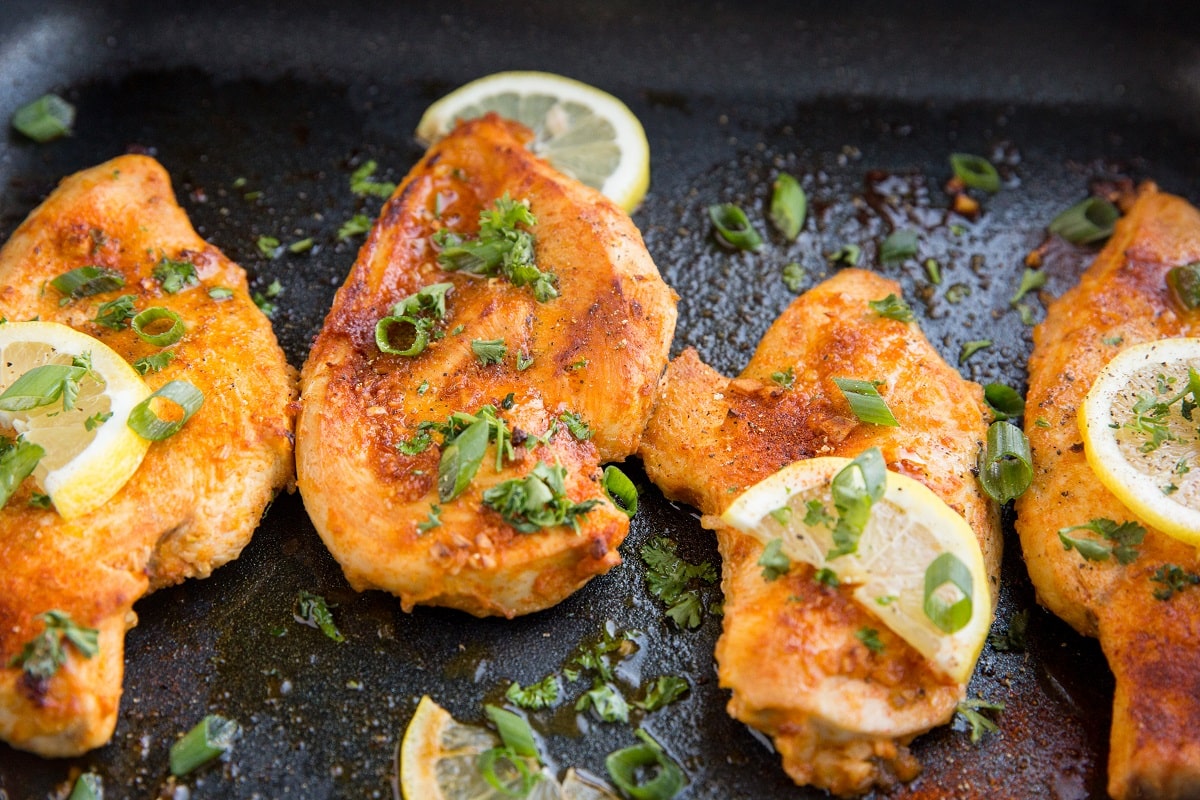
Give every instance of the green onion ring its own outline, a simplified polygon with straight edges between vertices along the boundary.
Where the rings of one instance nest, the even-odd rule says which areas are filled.
[[[979,156],[965,153],[952,153],[949,158],[951,165],[956,177],[967,187],[979,189],[993,194],[1000,189],[1000,178],[994,166],[987,160]]]
[[[686,783],[682,770],[666,755],[658,744],[643,730],[639,729],[636,733],[646,743],[622,749],[608,755],[605,761],[606,768],[614,782],[622,791],[635,800],[669,800],[678,794]],[[637,783],[639,770],[657,767],[656,774],[649,780],[642,784]]]
[[[539,773],[532,772],[524,760],[508,747],[494,747],[480,754],[478,764],[480,773],[487,783],[500,792],[509,797],[526,797],[540,777]],[[505,784],[496,771],[496,765],[505,761],[513,766],[519,777],[520,783],[514,787]]]
[[[969,569],[954,553],[946,552],[940,555],[930,564],[925,573],[924,590],[924,611],[927,617],[941,630],[950,635],[968,625],[973,611],[973,580]],[[937,590],[947,583],[951,583],[962,592],[963,597],[952,604],[948,603],[936,594]]]
[[[1109,238],[1120,213],[1113,204],[1103,198],[1092,196],[1062,212],[1048,225],[1048,232],[1060,236],[1073,244],[1090,244]]]
[[[758,252],[763,245],[761,237],[753,227],[744,211],[735,204],[726,203],[709,206],[708,213],[717,233],[718,242],[733,248]]]
[[[638,507],[638,495],[636,487],[624,472],[615,466],[611,465],[605,467],[602,480],[602,487],[609,500],[619,509],[631,518],[636,514]]]
[[[160,347],[167,347],[179,341],[185,333],[186,328],[181,317],[175,312],[164,307],[157,306],[146,309],[134,316],[130,325],[140,338],[148,343]],[[147,332],[146,327],[163,320],[171,320],[172,324],[167,330],[156,334]]]
[[[180,380],[173,380],[161,387],[131,410],[127,424],[136,434],[149,441],[160,441],[177,433],[202,405],[205,399],[202,391],[186,381]],[[151,409],[151,403],[156,398],[161,398],[172,402],[180,407],[184,412],[181,419],[174,421],[163,420]]]
[[[415,356],[423,352],[429,341],[428,326],[424,321],[407,315],[389,316],[380,319],[375,328],[375,338],[378,349],[384,353],[405,356]],[[401,349],[392,345],[390,341],[390,327],[399,324],[407,324],[413,326],[414,332],[412,344],[406,349]]]

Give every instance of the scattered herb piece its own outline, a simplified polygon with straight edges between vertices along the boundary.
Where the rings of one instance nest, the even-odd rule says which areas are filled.
[[[295,621],[318,629],[327,637],[338,643],[344,642],[345,638],[340,632],[334,622],[331,609],[337,606],[328,603],[322,596],[302,590],[298,593],[293,614]]]
[[[873,382],[856,379],[835,377],[833,380],[849,404],[852,412],[861,421],[865,423],[893,427],[900,425],[883,399]]]
[[[569,411],[560,414],[559,420],[563,422],[571,435],[576,439],[580,441],[586,441],[592,438],[592,430],[588,424],[578,413]]]
[[[1136,546],[1141,545],[1146,531],[1144,527],[1137,522],[1127,521],[1119,523],[1107,518],[1097,518],[1083,524],[1059,529],[1058,534],[1065,550],[1075,549],[1085,560],[1106,561],[1112,554],[1122,566],[1131,563],[1139,556]],[[1091,539],[1071,536],[1070,532],[1088,529],[1114,544],[1110,545]]]
[[[589,364],[588,358],[582,358],[568,365],[564,370],[572,372],[586,368]]]
[[[580,645],[571,663],[580,669],[593,673],[605,681],[613,681],[615,665],[638,649],[629,631],[617,632],[610,621],[605,624],[599,637],[589,643]],[[567,677],[573,681],[579,676],[573,669],[575,674]]]
[[[257,249],[264,258],[273,259],[279,255],[282,251],[281,243],[278,238],[265,235],[257,237],[256,243]]]
[[[787,574],[791,567],[791,561],[782,551],[783,539],[775,538],[769,542],[756,563],[763,568],[761,573],[764,580],[771,582]]]
[[[957,304],[967,297],[971,295],[972,291],[969,285],[962,283],[955,283],[946,289],[945,297],[946,301],[952,304]]]
[[[831,527],[835,525],[837,520],[835,516],[828,513],[823,503],[818,499],[811,499],[806,502],[806,513],[803,521],[805,525],[812,527],[819,525],[823,525],[827,527]]]
[[[708,213],[713,225],[716,238],[719,243],[726,247],[754,252],[760,251],[763,245],[762,238],[751,224],[745,212],[736,204],[727,203],[708,206]]]
[[[968,698],[957,704],[956,711],[967,721],[971,728],[970,737],[971,744],[977,744],[985,733],[998,731],[998,726],[982,712],[989,711],[1004,711],[1004,703],[987,701],[980,698]]]
[[[613,465],[607,465],[604,471],[602,481],[602,487],[606,495],[613,504],[631,518],[636,514],[638,506],[638,494],[635,485],[619,468]]]
[[[538,710],[551,707],[558,701],[561,690],[561,683],[557,675],[549,674],[537,682],[523,688],[518,682],[511,683],[506,691],[505,696],[509,701],[521,708],[529,710]]]
[[[963,343],[958,360],[959,365],[963,364],[975,354],[981,350],[992,347],[993,343],[991,339],[984,339],[982,340],[974,340]]]
[[[175,294],[192,285],[199,283],[199,279],[194,265],[187,261],[173,260],[163,256],[153,269],[152,275],[159,283],[163,291],[169,294]]]
[[[376,181],[372,177],[377,170],[378,166],[374,160],[368,160],[354,170],[350,177],[350,188],[352,193],[359,196],[371,196],[386,199],[396,190],[396,184],[388,182]]]
[[[103,782],[99,775],[90,772],[81,774],[77,779],[72,791],[66,800],[103,800],[104,796]]]
[[[133,364],[134,369],[142,376],[160,371],[168,365],[175,357],[174,351],[162,351],[157,353],[137,359]]]
[[[50,285],[67,298],[78,298],[96,295],[121,288],[126,284],[123,275],[115,270],[106,267],[89,265],[73,269],[50,280]]]
[[[591,689],[580,696],[575,706],[576,711],[585,711],[591,708],[599,719],[606,722],[620,722],[627,723],[629,719],[629,706],[624,697],[617,688],[608,683],[596,681]]]
[[[877,446],[864,451],[833,477],[830,486],[838,518],[832,533],[834,547],[827,555],[828,560],[857,552],[858,543],[869,517],[873,503],[882,498],[886,490],[887,472],[881,451]]]
[[[794,293],[799,293],[802,291],[806,276],[804,268],[798,262],[791,262],[784,267],[782,271],[782,278],[788,290]]]
[[[1016,307],[1021,323],[1026,326],[1032,326],[1035,324],[1034,311],[1032,307],[1025,303],[1019,303]]]
[[[85,366],[57,364],[46,364],[30,369],[21,375],[0,394],[0,411],[23,411],[55,404],[61,399],[64,411],[72,409],[80,390],[80,381],[89,373]]]
[[[294,254],[301,254],[312,250],[314,246],[314,238],[309,237],[294,242],[287,247],[288,252]]]
[[[170,752],[170,769],[173,776],[182,777],[214,760],[230,750],[241,731],[237,722],[218,715],[208,715],[198,724],[180,739],[172,745]]]
[[[211,299],[219,302],[227,300],[233,297],[234,292],[230,289],[225,287],[213,287],[208,290],[208,294]]]
[[[992,193],[998,192],[1000,186],[1000,178],[994,166],[987,160],[979,156],[963,153],[955,153],[950,155],[950,162],[955,175],[965,186]]]
[[[1123,336],[1119,335],[1113,336],[1102,338],[1102,343],[1108,346],[1120,346],[1123,342]]]
[[[1160,601],[1170,600],[1174,595],[1183,591],[1190,586],[1200,584],[1200,575],[1185,570],[1180,566],[1172,564],[1162,565],[1157,569],[1151,579],[1154,582],[1163,584],[1162,588],[1154,589],[1153,596]]]
[[[918,235],[916,231],[908,229],[894,231],[880,245],[880,260],[886,264],[901,261],[916,256],[918,249]]]
[[[945,633],[952,634],[960,630],[968,624],[973,612],[973,580],[969,568],[953,553],[943,552],[927,567],[924,578],[924,598],[923,609],[926,617]],[[959,591],[955,592],[944,587],[948,585]]]
[[[168,347],[178,342],[184,334],[186,329],[182,319],[177,313],[164,307],[155,306],[144,310],[133,317],[130,324],[134,331],[143,341],[158,347]],[[162,329],[162,325],[155,325],[164,321],[169,322],[169,327]],[[152,332],[151,327],[157,328],[159,332]]]
[[[985,402],[994,415],[995,419],[1000,421],[1019,418],[1023,415],[1025,408],[1025,400],[1017,391],[1006,385],[998,383],[989,383],[984,388],[984,396]]]
[[[200,408],[205,400],[203,392],[188,382],[181,380],[172,380],[154,392],[131,411],[127,421],[128,426],[143,438],[152,441],[160,441],[176,434]],[[168,401],[178,407],[182,413],[178,419],[168,420],[162,418],[153,410],[153,402],[157,399]]]
[[[1021,652],[1025,650],[1027,633],[1030,614],[1029,609],[1013,613],[1009,619],[1007,627],[1002,633],[990,633],[987,642],[996,650],[1002,652]]]
[[[789,174],[781,173],[773,183],[769,217],[772,223],[787,240],[793,241],[797,238],[806,218],[807,206],[807,196],[797,180]]]
[[[356,214],[340,226],[336,236],[339,242],[346,241],[355,236],[364,234],[370,230],[372,219],[365,214]]]
[[[135,295],[127,294],[102,304],[98,309],[96,317],[91,322],[113,330],[122,330],[129,325],[128,321],[134,317],[134,305]]]
[[[665,675],[659,677],[652,683],[642,688],[642,698],[633,702],[634,706],[648,712],[652,712],[666,706],[678,699],[690,689],[688,681],[684,678],[672,675]]]
[[[269,318],[273,317],[277,310],[277,305],[271,300],[282,293],[283,289],[279,280],[275,279],[268,286],[265,291],[261,293],[257,292],[253,295],[252,300],[264,315]]]
[[[1191,310],[1200,306],[1200,262],[1193,262],[1183,266],[1175,267],[1167,271],[1166,282],[1174,298],[1186,309]]]
[[[1033,473],[1031,464],[1032,458],[1028,440],[1022,430],[1007,422],[997,421],[989,426],[986,445],[980,456],[979,479],[982,487],[988,496],[1002,504],[1021,495],[1031,483]]]
[[[28,676],[39,681],[45,681],[52,677],[66,661],[67,655],[63,645],[64,638],[86,659],[92,659],[99,651],[98,630],[81,626],[74,622],[68,613],[58,610],[50,610],[37,615],[34,619],[44,622],[44,630],[24,645],[23,650],[9,661],[9,667],[21,667]]]
[[[682,770],[663,750],[661,746],[643,729],[639,729],[634,733],[644,743],[622,749],[608,755],[605,761],[606,768],[613,781],[622,792],[636,800],[670,800],[680,793],[687,782]]]
[[[90,432],[101,426],[105,422],[112,418],[113,412],[110,411],[106,412],[98,412],[84,420],[84,424],[85,430]]]
[[[789,366],[783,370],[772,373],[771,380],[776,384],[785,390],[789,390],[793,388],[795,379],[794,367]]]
[[[440,265],[450,271],[461,271],[471,274],[487,276],[501,276],[517,287],[531,286],[536,300],[544,303],[558,296],[555,275],[541,271],[536,263],[534,246],[536,238],[527,228],[537,224],[527,201],[515,201],[506,193],[494,203],[494,208],[480,211],[478,236],[471,241],[447,229],[442,229],[433,234],[433,242],[439,251],[437,259]]]
[[[17,109],[11,119],[12,127],[27,137],[38,143],[45,143],[70,134],[75,118],[75,106],[54,93],[48,93]]]
[[[432,438],[427,431],[421,431],[411,437],[400,441],[396,445],[396,449],[404,455],[412,456],[417,455],[425,451],[432,443]]]
[[[814,574],[815,581],[831,588],[836,588],[841,584],[836,572],[826,567],[817,570]]]
[[[667,615],[681,628],[695,628],[700,625],[703,606],[699,591],[695,586],[696,581],[712,584],[717,581],[718,575],[713,566],[707,562],[692,564],[679,557],[676,552],[676,543],[665,537],[657,536],[641,547],[641,556],[647,567],[645,578],[649,592],[668,606]]]
[[[786,505],[772,510],[768,513],[776,522],[782,526],[786,526],[790,521],[792,514],[792,508]]]
[[[1113,204],[1103,198],[1092,196],[1060,213],[1048,226],[1048,231],[1052,234],[1056,234],[1076,245],[1094,243],[1109,238],[1120,213]]]
[[[517,357],[516,364],[518,371],[523,371],[533,365],[533,357],[523,352],[518,352]]]
[[[1047,279],[1047,275],[1045,271],[1026,268],[1023,273],[1019,286],[1016,292],[1009,301],[1010,306],[1016,306],[1020,300],[1024,298],[1027,293],[1042,288],[1046,283]]]
[[[27,504],[31,507],[46,510],[52,508],[52,501],[49,495],[34,491],[31,494]]]
[[[840,264],[845,266],[854,267],[858,266],[861,259],[861,249],[858,245],[852,244],[844,244],[836,250],[826,254],[826,258],[833,264]]]
[[[521,533],[532,533],[542,528],[569,525],[575,530],[579,531],[579,518],[600,502],[593,499],[574,504],[567,496],[565,486],[566,468],[558,464],[551,466],[540,460],[526,477],[505,481],[484,491],[482,499],[483,505],[498,512],[508,524]]]
[[[880,300],[869,301],[868,305],[879,316],[906,323],[914,321],[914,315],[911,308],[904,300],[893,293]]]
[[[423,534],[435,528],[440,527],[442,523],[440,515],[441,513],[441,507],[437,504],[431,504],[429,514],[425,520],[417,524],[418,531]]]
[[[931,284],[939,286],[942,282],[941,267],[939,262],[933,258],[927,258],[923,263],[927,276]]]
[[[473,339],[470,344],[472,351],[481,365],[485,366],[498,364],[502,363],[507,353],[507,350],[504,339],[487,340]]]
[[[877,629],[869,627],[862,627],[856,631],[855,637],[873,653],[881,653],[884,649],[884,645],[879,638],[879,633]]]

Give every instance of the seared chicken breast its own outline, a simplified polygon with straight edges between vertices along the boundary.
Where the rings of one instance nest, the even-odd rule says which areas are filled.
[[[1132,563],[1084,560],[1076,550],[1065,550],[1057,531],[1098,519],[1137,520],[1097,478],[1088,464],[1076,414],[1099,372],[1123,347],[1164,338],[1200,336],[1200,315],[1174,303],[1165,279],[1170,268],[1200,261],[1200,213],[1183,199],[1143,186],[1109,241],[1077,285],[1055,301],[1034,331],[1034,347],[1030,361],[1025,426],[1034,459],[1034,480],[1028,491],[1016,501],[1018,533],[1039,601],[1085,635],[1098,637],[1116,679],[1109,763],[1109,793],[1115,798],[1180,798],[1200,796],[1200,591],[1181,591],[1165,601],[1155,598],[1155,573],[1171,564],[1193,574],[1200,570],[1196,549],[1149,527]]]
[[[628,531],[628,518],[602,491],[600,464],[624,459],[638,447],[676,322],[675,295],[663,282],[632,221],[603,195],[559,173],[527,150],[528,130],[490,115],[462,125],[428,151],[388,201],[331,309],[303,371],[297,450],[299,489],[316,528],[356,589],[380,588],[398,595],[405,610],[419,604],[448,606],[479,615],[515,616],[550,607],[620,561],[617,548]],[[484,237],[480,214],[504,216],[503,208],[521,218],[491,240],[499,249],[516,248],[491,273],[467,256],[465,267],[446,258]],[[488,417],[475,468],[463,465],[461,429]],[[557,489],[541,479],[551,470],[562,479]],[[531,250],[536,265],[531,273],[524,261]]]
[[[292,434],[295,379],[266,319],[250,300],[244,271],[197,235],[174,197],[166,171],[151,158],[127,155],[71,176],[18,228],[0,253],[0,317],[13,321],[36,319],[61,322],[96,337],[131,362],[161,351],[127,327],[115,331],[92,322],[99,305],[122,294],[133,294],[135,309],[164,306],[181,316],[187,332],[173,348],[174,360],[145,378],[152,389],[181,378],[203,391],[204,405],[176,435],[151,445],[138,471],[113,498],[97,510],[67,522],[53,510],[31,506],[32,480],[27,480],[0,513],[0,738],[19,748],[48,756],[74,756],[108,742],[115,726],[122,683],[124,633],[137,622],[132,605],[147,592],[193,577],[201,577],[240,554],[276,492],[293,480]],[[13,662],[46,627],[40,616],[51,610],[65,612],[77,626],[98,630],[98,652],[88,659],[71,644],[63,644],[67,659],[50,678],[35,677]],[[99,265],[122,275],[123,288],[69,301],[46,282],[84,265]],[[170,294],[152,272],[164,260],[193,266],[195,275]]]
[[[875,619],[852,598],[850,586],[832,588],[815,580],[810,565],[795,563],[783,579],[767,582],[758,561],[765,548],[755,539],[724,526],[718,517],[741,491],[794,461],[821,456],[855,457],[869,447],[880,447],[888,468],[922,482],[965,519],[979,538],[994,596],[997,586],[1001,543],[994,505],[983,495],[973,472],[987,429],[981,391],[944,362],[915,325],[880,317],[867,304],[901,292],[895,283],[863,270],[847,269],[796,299],[770,328],[743,373],[733,381],[716,373],[689,348],[669,365],[640,452],[650,477],[668,497],[692,503],[704,513],[703,525],[715,528],[723,561],[724,629],[716,649],[720,684],[732,691],[729,714],[772,737],[788,774],[796,781],[847,796],[916,776],[920,766],[905,746],[917,735],[950,719],[966,688],[933,669],[925,658],[889,630],[881,630],[882,651],[873,652],[854,634]],[[833,381],[834,376],[874,380],[900,425],[893,428],[860,423]],[[793,385],[785,389],[771,375],[792,369]]]

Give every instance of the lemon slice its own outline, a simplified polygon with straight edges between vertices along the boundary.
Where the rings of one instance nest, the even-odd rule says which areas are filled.
[[[792,463],[742,493],[720,518],[724,523],[765,543],[782,538],[781,550],[791,559],[833,572],[840,584],[852,586],[852,595],[859,604],[923,655],[938,671],[963,684],[969,679],[988,632],[993,613],[983,557],[974,533],[964,519],[921,483],[888,470],[883,495],[872,504],[855,552],[830,558],[835,546],[833,530],[837,513],[831,495],[831,481],[852,462],[846,458],[824,457]],[[932,603],[933,611],[955,607],[962,616],[952,624],[937,624],[925,609]],[[926,595],[927,572],[931,577],[930,604]]]
[[[530,149],[551,163],[556,169],[602,192],[629,213],[642,201],[649,184],[649,147],[641,123],[624,103],[599,89],[563,76],[544,72],[510,71],[485,76],[462,86],[431,105],[422,116],[415,133],[426,146],[446,135],[458,121],[476,118],[492,111],[528,126],[536,134]]]
[[[108,501],[130,478],[141,463],[149,444],[125,424],[132,409],[151,394],[141,376],[118,354],[97,339],[61,324],[49,322],[15,322],[0,324],[0,394],[33,368],[55,364],[69,366],[77,359],[90,359],[90,370],[78,381],[79,391],[71,410],[61,401],[19,411],[0,411],[0,424],[27,441],[41,446],[45,451],[31,475],[40,491],[48,495],[58,513],[66,519],[80,517]]]
[[[1086,459],[1099,480],[1140,520],[1182,541],[1200,547],[1200,408],[1193,413],[1194,403],[1200,400],[1200,386],[1189,388],[1189,368],[1200,374],[1200,338],[1175,338],[1135,345],[1122,350],[1100,371],[1078,412]]]

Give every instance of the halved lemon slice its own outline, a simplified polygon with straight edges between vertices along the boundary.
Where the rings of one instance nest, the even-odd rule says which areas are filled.
[[[600,191],[630,213],[643,199],[649,184],[649,148],[642,124],[626,105],[613,96],[587,84],[557,74],[529,71],[508,71],[485,76],[460,87],[431,105],[422,116],[415,134],[427,146],[447,134],[459,120],[468,120],[493,112],[526,125],[536,133],[530,148],[560,171]]]
[[[793,463],[743,492],[720,518],[724,523],[767,544],[781,538],[781,551],[791,559],[833,572],[839,584],[852,586],[852,596],[862,607],[920,652],[938,671],[963,684],[969,678],[989,630],[993,612],[982,553],[974,533],[964,519],[921,483],[887,470],[882,496],[871,504],[854,552],[837,556],[834,532],[839,516],[833,500],[832,481],[853,463],[849,458],[823,457]]]
[[[121,356],[99,340],[61,324],[49,322],[14,322],[0,324],[0,397],[34,369],[51,365],[67,366],[91,364],[73,381],[79,392],[70,402],[57,397],[53,402],[15,410],[0,410],[0,425],[27,442],[41,446],[45,451],[31,474],[36,484],[50,499],[59,514],[68,519],[84,515],[106,502],[126,483],[140,465],[149,444],[126,425],[131,410],[150,395],[150,390],[137,372]],[[22,405],[9,399],[8,405]]]
[[[1200,338],[1176,338],[1134,345],[1122,350],[1101,370],[1079,410],[1078,419],[1088,463],[1100,481],[1141,521],[1189,544],[1200,546],[1200,408]]]

